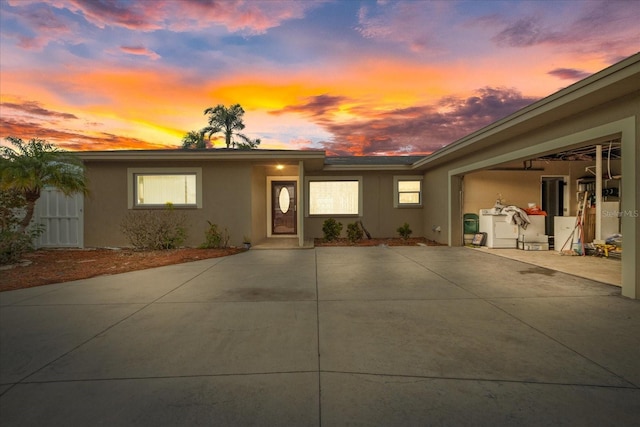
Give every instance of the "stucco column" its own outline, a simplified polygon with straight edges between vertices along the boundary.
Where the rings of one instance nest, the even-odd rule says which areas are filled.
[[[622,295],[627,297],[636,299],[640,298],[640,188],[638,182],[638,171],[640,171],[640,150],[638,146],[640,138],[638,131],[640,127],[640,114],[632,118],[625,119],[621,137],[622,151],[622,189],[620,214],[621,218],[621,227],[623,239],[622,264]]]
[[[297,201],[297,215],[298,233],[299,247],[304,247],[305,238],[304,221],[304,210],[305,202],[304,197],[306,197],[306,194],[304,190],[304,163],[301,159],[298,164],[298,182],[296,199]]]

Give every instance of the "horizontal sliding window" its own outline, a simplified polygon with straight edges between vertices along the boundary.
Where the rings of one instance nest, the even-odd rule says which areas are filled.
[[[360,180],[310,180],[308,196],[309,198],[309,215],[360,215]]]

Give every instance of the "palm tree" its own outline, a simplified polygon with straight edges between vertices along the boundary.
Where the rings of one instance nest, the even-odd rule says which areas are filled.
[[[6,140],[10,142],[16,149],[4,146],[0,147],[0,189],[17,191],[23,195],[26,201],[25,215],[19,224],[19,231],[24,233],[31,221],[33,216],[36,202],[39,198],[43,188],[47,186],[55,187],[67,195],[79,192],[88,193],[88,189],[83,163],[76,157],[69,153],[59,149],[42,139],[32,139],[26,143],[19,138],[7,136]]]
[[[189,131],[182,139],[182,149],[193,149],[191,148],[199,149],[203,149],[208,147],[204,138],[204,131]]]
[[[224,132],[226,147],[230,148],[233,143],[234,147],[236,144],[233,140],[233,134],[245,128],[243,121],[244,109],[238,104],[232,105],[228,108],[221,104],[214,107],[209,107],[204,112],[205,115],[209,114],[208,121],[209,125],[202,130],[203,134],[208,134],[210,139],[213,134],[220,132]]]
[[[236,135],[244,141],[242,142],[238,142],[237,145],[238,149],[243,150],[248,150],[255,149],[260,145],[261,141],[259,138],[252,140],[248,137],[246,135],[237,133]]]

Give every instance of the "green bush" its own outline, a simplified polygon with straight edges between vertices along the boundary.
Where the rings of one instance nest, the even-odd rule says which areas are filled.
[[[403,239],[408,239],[412,233],[412,231],[410,228],[409,224],[405,222],[403,225],[396,230]]]
[[[18,262],[24,253],[32,251],[33,249],[32,237],[28,234],[8,230],[6,231],[0,231],[0,265],[7,264]]]
[[[26,201],[24,197],[20,192],[13,190],[0,190],[0,265],[5,264],[10,264],[19,261],[23,254],[33,250],[33,241],[45,230],[41,225],[32,225],[24,232],[20,232],[20,222],[26,206]]]
[[[348,240],[352,243],[354,243],[360,241],[363,237],[363,232],[358,223],[356,221],[355,223],[351,223],[347,225],[347,234]]]
[[[322,230],[324,234],[324,240],[328,242],[333,241],[338,239],[341,233],[343,227],[342,223],[338,222],[334,218],[329,218],[324,221],[323,225]]]
[[[134,248],[142,250],[151,249],[170,249],[179,247],[187,237],[186,222],[186,215],[176,212],[171,205],[167,203],[167,208],[160,210],[142,210],[130,211],[120,224],[121,230]]]
[[[230,237],[227,229],[225,226],[224,230],[219,230],[218,225],[208,221],[209,227],[205,232],[205,243],[200,246],[203,248],[227,248]]]

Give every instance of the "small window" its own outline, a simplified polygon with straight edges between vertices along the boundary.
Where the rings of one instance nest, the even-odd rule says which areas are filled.
[[[153,168],[136,169],[129,169],[129,208],[138,207],[163,207],[169,203],[177,207],[201,207],[201,172],[199,168],[188,169],[178,168],[157,169]]]
[[[361,206],[360,187],[361,183],[359,179],[347,180],[342,179],[338,180],[309,180],[308,185],[309,215],[359,215]]]
[[[422,177],[394,177],[394,207],[422,207]]]

